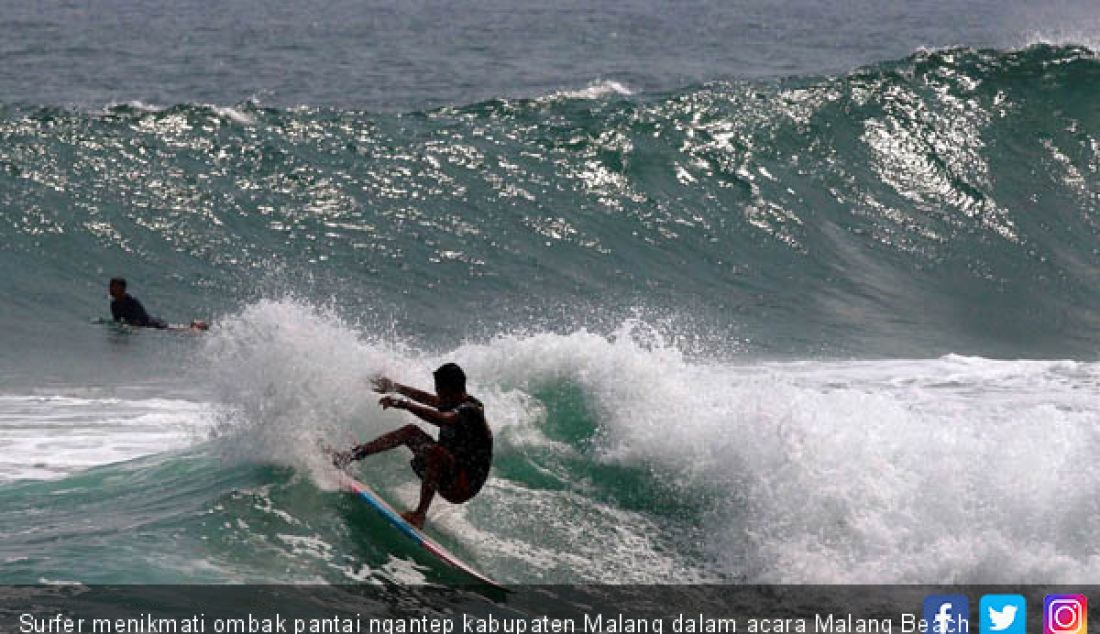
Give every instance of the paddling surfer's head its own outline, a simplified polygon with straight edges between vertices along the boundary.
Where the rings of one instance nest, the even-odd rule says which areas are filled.
[[[466,376],[462,369],[455,363],[446,363],[433,372],[435,383],[435,391],[441,402],[450,403],[456,403],[462,401],[466,395]]]
[[[113,299],[120,300],[126,295],[126,289],[127,285],[125,279],[120,277],[110,278],[109,287],[109,294]]]

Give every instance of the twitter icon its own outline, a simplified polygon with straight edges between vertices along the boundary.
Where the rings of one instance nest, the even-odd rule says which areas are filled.
[[[1026,634],[1026,599],[1021,595],[1011,594],[983,595],[979,605],[980,627],[980,634]]]

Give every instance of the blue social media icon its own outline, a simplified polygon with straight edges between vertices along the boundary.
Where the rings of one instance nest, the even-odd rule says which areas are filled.
[[[985,595],[981,598],[979,607],[980,634],[1026,634],[1026,600],[1022,595],[1014,594],[997,594],[993,595]]]
[[[926,624],[928,634],[967,634],[969,630],[969,607],[968,598],[964,595],[931,595],[924,599],[922,617]]]

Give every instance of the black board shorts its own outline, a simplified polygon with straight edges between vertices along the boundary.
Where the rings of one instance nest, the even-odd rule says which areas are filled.
[[[437,492],[449,502],[457,504],[462,503],[472,498],[480,490],[481,486],[471,487],[472,483],[466,469],[458,460],[454,459],[451,468],[440,474],[440,480]],[[410,465],[419,478],[423,480],[427,465],[425,459],[418,455],[412,458]]]

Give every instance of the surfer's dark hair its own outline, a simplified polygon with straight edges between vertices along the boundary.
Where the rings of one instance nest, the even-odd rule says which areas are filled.
[[[456,391],[465,391],[466,387],[466,376],[462,369],[455,363],[446,363],[433,372],[437,390]]]
[[[125,279],[121,277],[114,277],[110,279],[109,285],[119,285],[124,290],[126,289],[127,283]]]

